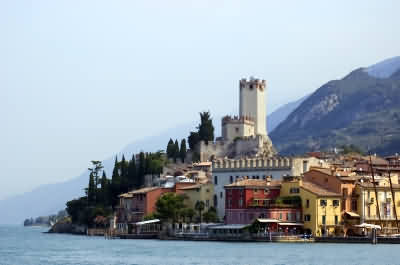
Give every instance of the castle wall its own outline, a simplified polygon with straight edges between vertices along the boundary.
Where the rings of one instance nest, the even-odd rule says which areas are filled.
[[[246,137],[253,136],[255,133],[254,123],[253,122],[249,122],[238,120],[232,120],[228,122],[223,122],[222,129],[222,136],[224,140],[228,141],[232,141],[236,138],[241,137]]]

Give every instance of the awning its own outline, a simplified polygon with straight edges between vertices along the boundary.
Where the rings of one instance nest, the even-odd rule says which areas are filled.
[[[262,223],[280,223],[280,221],[275,219],[257,219],[257,222]]]
[[[239,229],[239,230],[247,227],[251,225],[249,225],[233,224],[231,225],[226,225],[210,227],[208,229],[216,230],[217,229],[222,230],[235,229]]]
[[[138,222],[135,224],[139,226],[148,224],[159,223],[160,221],[159,219],[155,219],[153,220],[146,221],[140,222]]]
[[[279,223],[280,226],[304,226],[304,224],[302,223]]]
[[[360,215],[356,214],[358,213],[350,212],[346,212],[344,213],[350,216],[350,217],[359,218],[360,218]]]
[[[372,224],[363,223],[363,224],[358,225],[354,225],[354,227],[363,228],[372,229],[376,229],[381,230],[381,226]]]

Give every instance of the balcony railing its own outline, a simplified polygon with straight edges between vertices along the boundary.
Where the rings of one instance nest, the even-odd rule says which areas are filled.
[[[396,217],[393,215],[381,215],[380,219],[378,215],[374,215],[372,216],[366,216],[365,219],[368,220],[380,220],[378,219],[385,220],[396,220]]]

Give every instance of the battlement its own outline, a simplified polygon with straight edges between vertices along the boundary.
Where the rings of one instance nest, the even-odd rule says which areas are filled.
[[[273,158],[253,158],[231,159],[217,159],[213,161],[213,171],[239,170],[263,169],[269,170],[273,169],[274,170],[287,170],[292,168],[294,163],[294,159],[290,157],[277,157]]]
[[[255,123],[254,119],[248,116],[230,116],[228,115],[222,118],[222,124],[223,126],[227,124],[228,123],[237,123],[237,124],[241,123],[245,123],[249,125],[254,125]]]
[[[261,91],[264,91],[266,88],[266,81],[251,77],[248,81],[246,78],[243,78],[239,81],[240,85],[240,89],[246,88],[251,89],[257,88]]]

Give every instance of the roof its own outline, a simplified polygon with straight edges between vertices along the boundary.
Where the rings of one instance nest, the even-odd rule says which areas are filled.
[[[362,183],[358,183],[358,185],[364,188],[374,188],[374,187],[373,183],[368,183],[364,182]],[[387,185],[375,185],[377,189],[390,189],[390,186],[388,182]],[[400,184],[392,184],[393,189],[397,189],[396,190],[400,189]]]
[[[180,188],[177,189],[179,190],[189,190],[201,188],[202,185],[200,184],[195,184],[197,185],[188,186]]]
[[[148,192],[155,190],[160,189],[160,187],[146,187],[148,188],[144,188],[137,190],[135,190],[128,193],[130,194],[146,194]]]
[[[326,197],[328,196],[339,197],[342,195],[326,189],[320,186],[310,182],[303,181],[301,187],[306,190],[318,196],[322,196]]]
[[[311,167],[309,171],[317,171],[327,175],[332,175],[332,170],[328,168],[315,167]]]
[[[352,212],[344,212],[351,217],[358,218],[360,218],[360,215],[356,213]]]
[[[280,180],[272,180],[267,182],[266,180],[254,179],[244,179],[246,180],[241,180],[228,185],[225,185],[225,187],[248,187],[246,186],[255,187],[274,187],[282,185]]]
[[[158,223],[161,221],[158,219],[153,219],[155,220],[150,220],[141,222],[137,222],[136,225],[141,226],[139,225],[143,225],[150,224]]]
[[[364,156],[363,159],[369,163],[371,159],[373,165],[388,165],[389,163],[388,161],[380,157],[372,155],[373,156]]]
[[[201,162],[197,163],[194,163],[193,166],[211,166],[212,164],[212,162]]]

